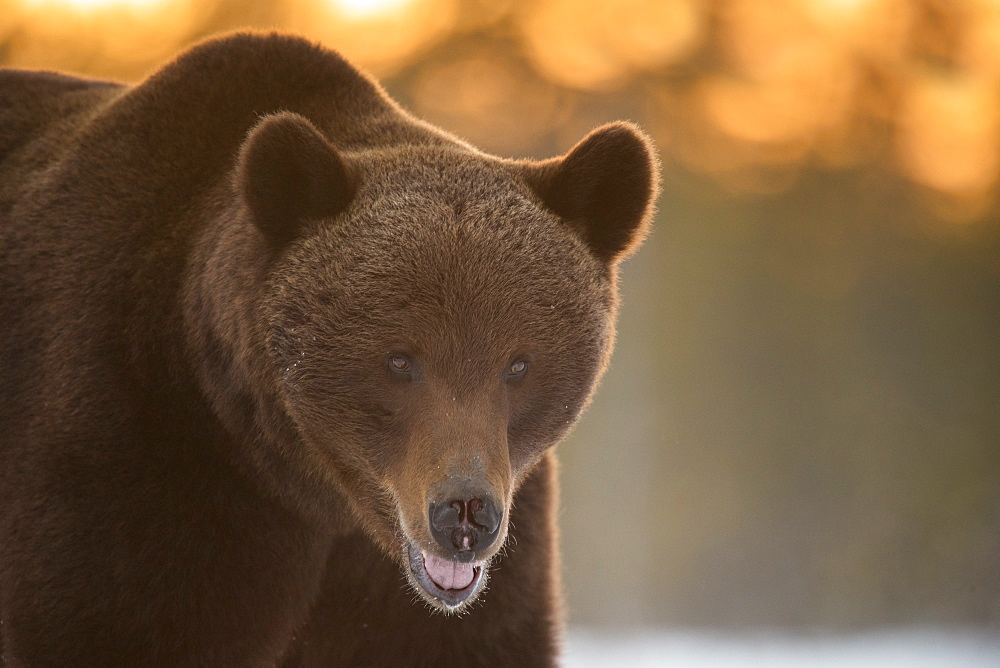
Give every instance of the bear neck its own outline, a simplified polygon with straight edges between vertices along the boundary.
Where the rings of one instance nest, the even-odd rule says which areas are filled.
[[[268,347],[267,321],[261,311],[272,256],[254,228],[246,223],[245,211],[231,201],[206,206],[207,218],[194,239],[192,258],[185,272],[182,302],[185,359],[178,361],[186,366],[204,401],[229,438],[220,445],[232,466],[255,480],[261,480],[272,495],[297,514],[328,529],[341,532],[354,530],[354,526],[328,526],[329,509],[342,501],[338,491],[318,480],[304,457],[295,456],[305,448],[292,421],[285,410],[278,362]]]

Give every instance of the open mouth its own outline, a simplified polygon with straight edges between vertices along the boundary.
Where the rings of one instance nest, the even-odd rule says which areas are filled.
[[[409,564],[413,579],[423,592],[436,603],[447,610],[455,610],[471,599],[480,588],[485,577],[486,567],[485,562],[474,562],[464,563],[442,559],[434,555],[425,553],[410,542],[409,547]]]

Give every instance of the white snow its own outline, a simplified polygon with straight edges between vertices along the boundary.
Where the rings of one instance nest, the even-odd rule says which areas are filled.
[[[847,635],[795,635],[779,632],[738,635],[712,631],[666,630],[615,633],[576,627],[570,629],[563,664],[566,668],[657,668],[690,666],[700,668],[826,668],[830,667],[953,668],[1000,668],[1000,628],[994,633],[982,631],[956,631],[933,628],[921,628],[867,632]]]

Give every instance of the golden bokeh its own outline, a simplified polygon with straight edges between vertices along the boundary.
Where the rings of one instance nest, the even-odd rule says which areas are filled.
[[[0,43],[6,53],[6,65],[82,71],[99,76],[127,78],[138,78],[161,62],[172,57],[180,44],[191,35],[204,8],[193,0],[0,0]]]
[[[5,65],[74,70],[101,76],[137,79],[189,44],[211,34],[242,27],[288,29],[341,50],[347,57],[383,78],[406,72],[416,109],[491,150],[524,154],[540,141],[559,142],[608,118],[592,117],[577,100],[617,99],[642,112],[631,119],[653,129],[666,161],[714,178],[738,193],[773,193],[789,187],[803,169],[819,164],[831,169],[894,169],[940,205],[941,216],[967,219],[992,199],[1000,181],[1000,0],[667,0],[551,0],[490,2],[475,0],[272,0],[251,5],[235,0],[0,0],[0,51]]]
[[[509,56],[495,50],[474,49],[422,69],[413,85],[414,103],[421,114],[430,116],[454,133],[476,145],[490,144],[491,149],[498,153],[517,156],[527,155],[556,116],[566,112],[565,97],[543,81],[522,70]]]
[[[423,48],[446,36],[454,28],[457,0],[291,0],[287,5],[284,27],[311,37],[336,48],[353,61],[382,76],[388,75],[408,62]]]
[[[575,88],[601,90],[612,89],[626,81],[638,71],[654,71],[667,67],[688,55],[703,38],[705,15],[703,3],[693,0],[622,0],[616,3],[597,0],[540,0],[523,6],[520,19],[526,46],[531,58],[543,73],[557,83]]]
[[[941,191],[973,195],[984,192],[995,184],[998,173],[998,154],[995,147],[1000,146],[1000,91],[993,82],[968,74],[959,74],[931,71],[915,77],[906,90],[900,114],[899,149],[902,162],[907,172],[914,180]]]

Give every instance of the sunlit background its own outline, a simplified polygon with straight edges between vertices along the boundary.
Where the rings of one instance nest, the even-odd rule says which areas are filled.
[[[606,630],[671,628],[843,633],[888,628],[961,629],[1000,638],[1000,0],[276,0],[269,2],[170,0],[0,0],[0,65],[77,71],[94,76],[138,80],[189,44],[221,31],[244,27],[292,29],[329,45],[377,75],[405,107],[496,154],[542,158],[560,153],[601,122],[622,118],[643,124],[658,143],[664,167],[664,192],[654,233],[642,252],[624,266],[624,298],[618,352],[597,401],[569,441],[562,445],[565,582],[572,627]]]

